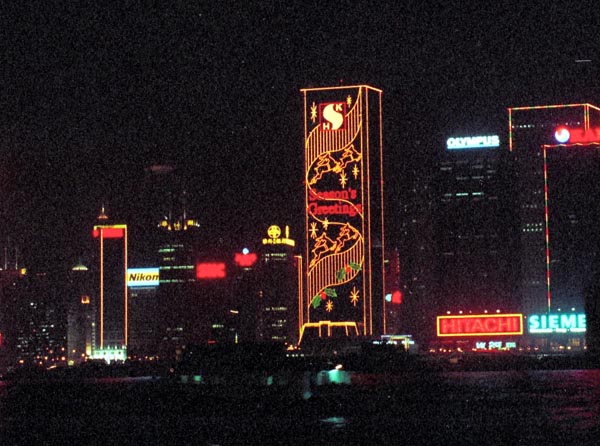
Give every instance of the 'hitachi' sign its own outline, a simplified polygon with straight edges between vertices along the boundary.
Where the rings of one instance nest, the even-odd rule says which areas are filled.
[[[153,287],[159,285],[159,268],[131,268],[127,270],[127,283],[128,287]]]
[[[523,318],[523,314],[496,314],[492,315],[484,314],[478,315],[452,316],[437,316],[437,335],[440,337],[482,336],[515,335],[519,335],[523,334],[523,328],[522,324]]]

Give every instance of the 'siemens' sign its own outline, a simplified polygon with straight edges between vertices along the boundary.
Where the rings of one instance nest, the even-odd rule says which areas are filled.
[[[481,315],[437,316],[437,333],[438,337],[484,336],[513,335],[523,335],[523,314],[495,314],[493,315],[483,314]]]

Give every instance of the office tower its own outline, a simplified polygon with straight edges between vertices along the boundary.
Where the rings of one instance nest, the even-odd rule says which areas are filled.
[[[298,313],[299,309],[298,288],[299,276],[298,271],[300,259],[295,255],[295,240],[291,239],[288,225],[283,228],[274,224],[268,228],[266,236],[262,241],[260,256],[260,262],[257,268],[257,322],[256,326],[258,342],[272,342],[293,345],[297,344],[300,330]]]
[[[583,312],[586,288],[590,285],[600,241],[600,232],[598,228],[600,188],[596,179],[600,164],[600,135],[597,130],[600,125],[600,108],[589,104],[558,105],[510,108],[508,112],[510,137],[509,149],[516,162],[518,179],[517,185],[520,220],[520,242],[521,276],[520,287],[523,309],[526,313],[545,313],[561,311]]]
[[[96,358],[105,357],[103,352],[107,349],[125,349],[128,341],[128,292],[126,279],[128,264],[127,237],[127,224],[108,224],[103,211],[100,224],[95,225],[93,229],[93,237],[98,240],[99,263],[98,268],[98,304],[97,343],[93,356]]]
[[[344,337],[350,333],[368,335],[380,334],[386,331],[383,268],[384,257],[382,135],[382,91],[362,84],[357,86],[303,89],[304,105],[305,200],[306,208],[305,277],[306,281],[302,320],[321,335],[332,335],[332,326]]]
[[[129,268],[127,274],[127,280],[129,303],[128,308],[129,312],[128,323],[129,331],[127,348],[129,357],[139,359],[151,357],[157,354],[157,343],[156,338],[158,334],[160,316],[158,304],[159,267],[147,267],[145,268]]]
[[[96,342],[96,302],[93,300],[97,299],[94,286],[93,275],[87,266],[79,263],[71,269],[69,276],[69,283],[67,308],[68,314],[67,347],[67,357],[70,364],[76,364],[84,361],[92,355]]]
[[[517,271],[514,238],[515,215],[510,186],[513,182],[511,161],[508,156],[507,143],[496,133],[487,133],[483,130],[480,134],[470,135],[459,134],[448,137],[440,160],[436,184],[437,196],[435,214],[435,235],[438,255],[437,264],[437,314],[464,312],[480,313],[501,311],[512,312],[519,308],[519,303],[515,296],[515,275]]]

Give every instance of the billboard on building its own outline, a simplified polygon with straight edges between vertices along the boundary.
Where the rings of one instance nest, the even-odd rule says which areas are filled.
[[[127,273],[127,284],[129,288],[136,287],[155,287],[159,285],[159,268],[157,267],[155,268],[128,268]]]
[[[308,89],[304,90],[305,131],[304,146],[305,158],[306,282],[303,320],[310,322],[325,321],[344,321],[356,323],[363,335],[384,331],[383,250],[383,214],[381,122],[381,91],[365,86]]]
[[[437,333],[438,337],[488,336],[509,335],[523,335],[523,314],[480,314],[478,315],[459,315],[437,316]]]

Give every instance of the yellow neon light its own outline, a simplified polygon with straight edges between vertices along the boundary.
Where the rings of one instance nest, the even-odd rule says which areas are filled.
[[[317,328],[319,337],[332,337],[332,329],[337,328],[343,328],[346,336],[348,337],[353,336],[359,336],[360,332],[357,323],[354,321],[341,321],[337,322],[328,320],[323,320],[316,322],[308,322],[303,324],[300,331],[299,343],[301,343],[302,339],[307,328]]]
[[[371,199],[369,161],[371,138],[369,134],[369,91],[378,92],[379,108],[377,118],[381,124],[381,90],[364,85],[352,86],[303,89],[305,109],[305,143],[306,255],[306,289],[304,304],[307,324],[316,318],[330,317],[350,311],[356,315],[355,323],[361,326],[365,334],[373,334],[373,297],[374,290],[372,273],[374,258],[371,254],[372,248]],[[323,100],[318,100],[323,92],[330,93],[338,90],[351,91],[344,99],[331,99],[331,93]],[[382,145],[374,155],[379,157],[378,169],[382,172]],[[374,140],[382,139],[382,126],[380,125]],[[376,238],[383,243],[383,238],[377,227]],[[383,194],[380,194],[380,207],[383,214]],[[364,296],[362,305],[358,306],[360,296]],[[385,298],[381,292],[382,303]]]

